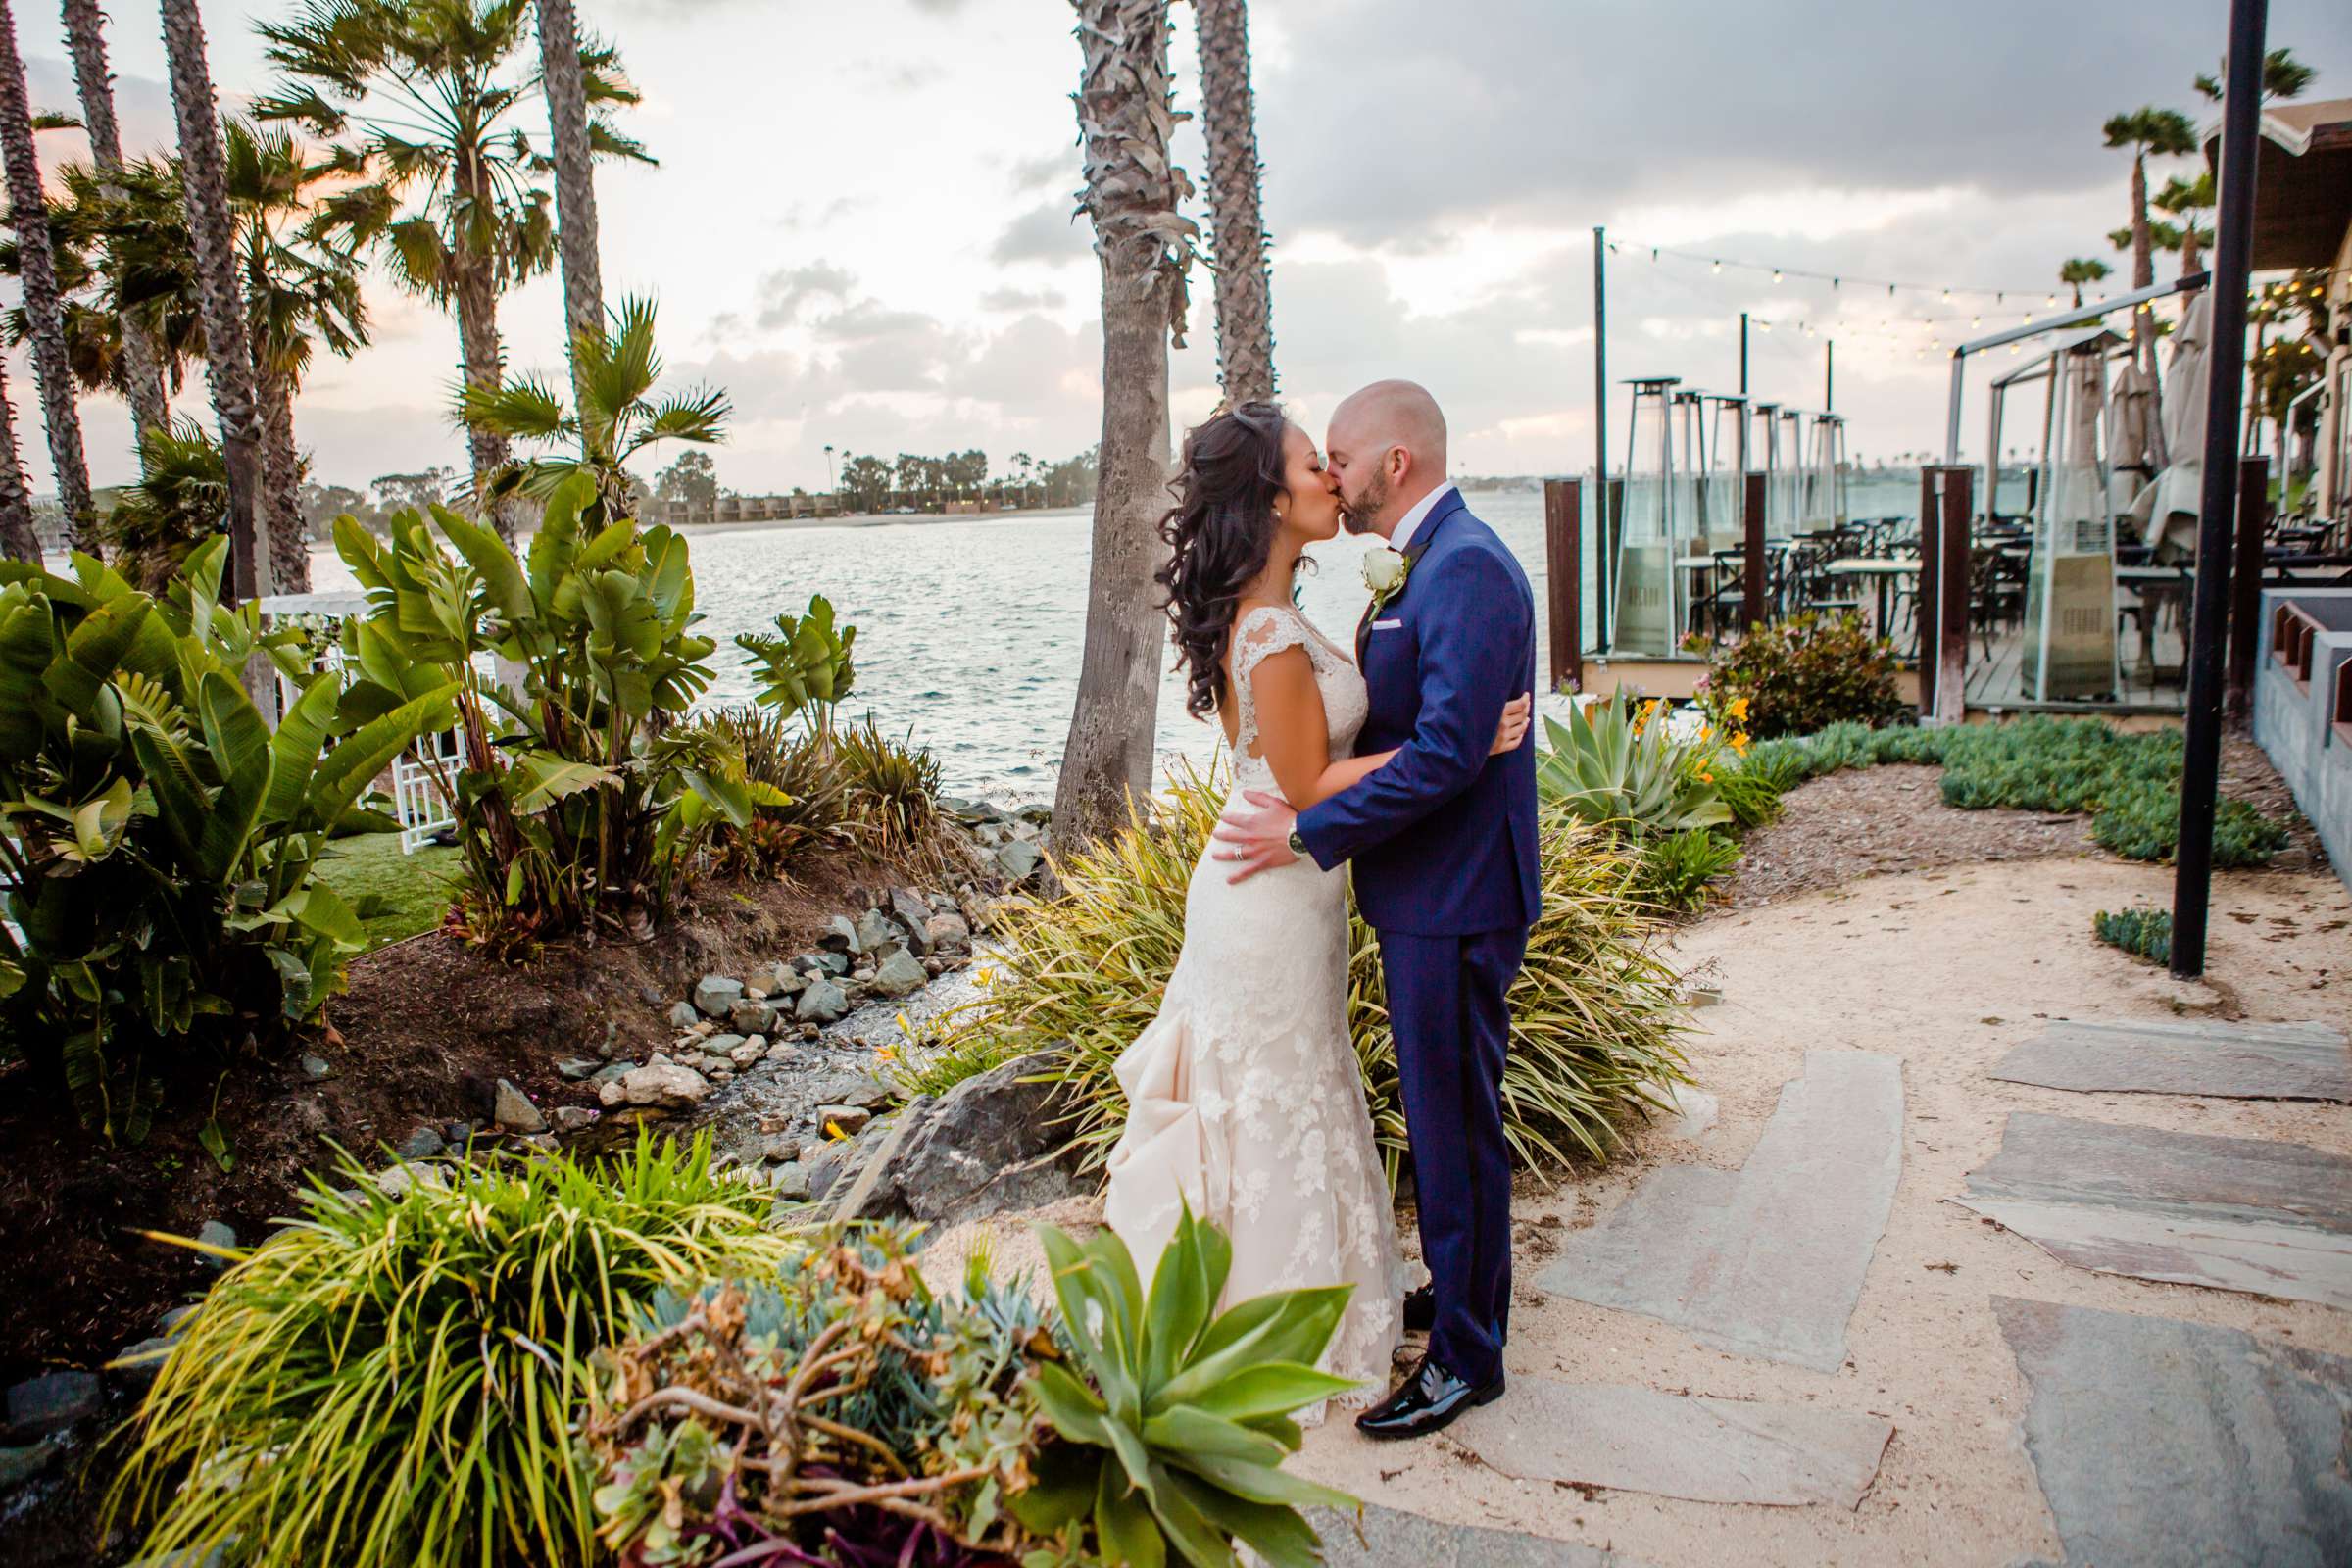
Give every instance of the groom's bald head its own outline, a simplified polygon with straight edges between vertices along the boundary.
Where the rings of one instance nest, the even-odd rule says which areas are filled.
[[[1335,411],[1328,426],[1326,447],[1331,475],[1339,487],[1350,531],[1388,533],[1416,502],[1446,482],[1446,426],[1438,403],[1425,388],[1409,380],[1392,379],[1372,383],[1348,396]]]

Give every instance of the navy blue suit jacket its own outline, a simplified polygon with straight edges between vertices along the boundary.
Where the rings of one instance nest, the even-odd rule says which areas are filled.
[[[1459,936],[1534,925],[1540,912],[1534,738],[1502,757],[1489,756],[1504,704],[1534,688],[1536,648],[1533,592],[1516,559],[1494,531],[1470,513],[1458,490],[1435,506],[1409,544],[1413,564],[1402,594],[1382,609],[1360,645],[1371,709],[1356,743],[1358,755],[1395,749],[1398,755],[1363,781],[1300,814],[1296,825],[1313,859],[1326,870],[1351,859],[1358,907],[1375,930],[1421,936]]]

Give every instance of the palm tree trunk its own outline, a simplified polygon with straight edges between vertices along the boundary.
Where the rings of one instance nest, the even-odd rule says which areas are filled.
[[[1229,403],[1271,399],[1275,391],[1270,306],[1270,274],[1261,210],[1262,167],[1258,156],[1247,24],[1247,0],[1194,0],[1200,57],[1203,128],[1207,150],[1207,196],[1212,218],[1216,319],[1221,381]]]
[[[27,89],[10,0],[0,3],[0,159],[4,159],[9,199],[19,243],[22,291],[30,329],[35,377],[41,394],[48,445],[70,539],[76,550],[94,551],[92,502],[74,381],[66,348],[64,318],[33,134]]]
[[[2144,148],[2135,152],[2131,188],[2134,289],[2145,289],[2153,284],[2153,267]],[[2132,336],[2135,358],[2151,371],[2154,365],[2154,348],[2146,307],[2140,306],[2132,309]]]
[[[14,425],[14,415],[6,393],[4,360],[0,360],[0,551],[9,559],[24,561],[37,565],[45,565],[43,550],[33,522],[28,487],[19,458]]]
[[[262,431],[262,513],[267,524],[276,593],[307,593],[311,591],[309,536],[300,507],[300,463],[294,435],[293,377],[283,372],[256,368],[256,381]]]
[[[583,74],[572,0],[539,0],[538,13],[545,90],[550,110],[562,263],[569,341],[582,333],[601,334],[604,328],[599,228]]]
[[[105,19],[96,0],[62,0],[62,14],[94,163],[104,177],[115,174],[123,167],[103,28]],[[125,377],[137,437],[168,428],[169,413],[161,367],[162,357],[146,323],[126,317],[122,321]],[[123,194],[119,182],[105,177],[101,188],[109,197],[120,200]]]
[[[448,266],[461,334],[462,373],[466,386],[495,390],[503,380],[503,349],[498,326],[498,289],[489,259],[468,250],[461,238],[450,250]],[[511,446],[506,437],[480,424],[467,425],[469,457],[477,508],[485,505],[491,479],[510,462]],[[456,161],[452,180],[464,205],[478,198],[476,161],[461,155]],[[513,548],[516,537],[511,505],[492,508],[494,524],[501,539]]]
[[[1103,420],[1093,526],[1088,610],[1078,693],[1055,794],[1055,837],[1062,853],[1116,829],[1150,789],[1158,690],[1164,650],[1152,580],[1161,553],[1155,523],[1164,507],[1168,447],[1168,350],[1186,316],[1184,222],[1177,210],[1190,185],[1168,157],[1169,99],[1167,0],[1074,0],[1084,66],[1076,103],[1085,154],[1087,188],[1082,203],[1094,223],[1102,283]]]
[[[2183,236],[2181,251],[2182,259],[2180,276],[2185,278],[2200,270],[2201,258],[2200,237],[2194,225],[2193,212],[2182,224]]]
[[[206,344],[207,379],[221,437],[228,481],[233,594],[240,600],[267,596],[271,590],[269,536],[260,528],[261,440],[249,336],[238,281],[226,189],[225,162],[198,0],[162,0],[162,21],[182,161],[184,194]]]

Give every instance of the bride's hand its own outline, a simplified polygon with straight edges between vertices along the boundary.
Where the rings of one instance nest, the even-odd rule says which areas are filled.
[[[1523,694],[1504,707],[1490,756],[1498,756],[1516,750],[1524,740],[1532,720],[1532,694]]]

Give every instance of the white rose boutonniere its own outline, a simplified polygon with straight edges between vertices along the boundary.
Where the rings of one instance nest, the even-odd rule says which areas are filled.
[[[1369,552],[1362,558],[1362,577],[1372,596],[1372,608],[1375,612],[1384,608],[1403,591],[1408,578],[1411,564],[1406,557],[1392,548],[1382,547]]]

